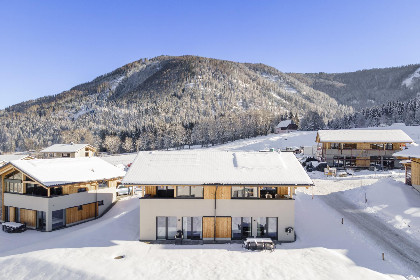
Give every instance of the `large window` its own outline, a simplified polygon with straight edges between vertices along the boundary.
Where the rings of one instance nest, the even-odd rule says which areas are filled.
[[[201,186],[178,186],[177,189],[177,197],[179,197],[202,198],[203,196],[203,187]]]
[[[257,228],[257,237],[268,237],[274,239],[278,239],[278,233],[277,235],[278,230],[277,221],[278,223],[277,217],[260,217],[259,219],[258,217]]]
[[[22,174],[22,173],[16,171],[12,173],[5,176],[5,181],[4,179],[5,185],[5,192],[14,193],[23,193]]]
[[[384,144],[370,144],[371,149],[376,150],[383,150],[384,148]]]
[[[331,149],[340,149],[340,143],[331,143]]]
[[[158,186],[157,188],[157,192],[156,197],[174,197],[174,187],[166,186]]]
[[[157,235],[157,239],[171,240],[174,239],[177,232],[177,217],[167,217],[158,216],[156,219],[157,229],[156,233]]]
[[[232,217],[232,239],[235,240],[241,240],[252,236],[252,228],[251,224],[252,218],[250,217]]]
[[[264,187],[260,189],[260,198],[275,198],[275,196],[277,193],[277,188],[275,187]]]
[[[345,166],[347,167],[352,166],[356,166],[356,157],[346,157],[345,160]]]
[[[53,230],[61,227],[65,226],[65,209],[60,210],[52,211],[52,228]]]
[[[186,239],[198,240],[202,239],[202,217],[184,217],[182,218],[183,238]]]
[[[257,187],[232,187],[232,198],[257,198],[258,196],[258,191]]]
[[[357,149],[357,144],[345,143],[343,145],[343,149]]]
[[[333,166],[336,167],[342,167],[344,166],[344,162],[345,158],[343,157],[334,156],[333,161]]]
[[[26,194],[29,195],[44,196],[48,196],[48,192],[46,188],[42,187],[37,184],[33,184],[27,183],[26,186]]]
[[[393,148],[394,148],[392,143],[387,143],[385,147],[386,150],[393,150]]]

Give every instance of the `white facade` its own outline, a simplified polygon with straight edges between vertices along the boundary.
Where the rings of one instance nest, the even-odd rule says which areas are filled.
[[[257,222],[259,217],[269,217],[278,218],[277,233],[278,231],[278,241],[287,242],[292,242],[295,238],[294,230],[290,233],[285,230],[290,227],[294,229],[295,217],[294,199],[275,199],[269,200],[261,199],[217,199],[215,209],[215,201],[211,199],[146,199],[140,199],[140,240],[156,240],[157,234],[156,216],[177,216],[177,230],[182,230],[182,217],[225,217],[252,217],[252,236],[257,236]],[[215,238],[217,240],[227,240]]]

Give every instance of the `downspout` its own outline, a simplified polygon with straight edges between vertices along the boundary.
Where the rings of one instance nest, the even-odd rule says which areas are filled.
[[[216,221],[217,211],[216,213],[217,207],[217,198],[216,200],[218,185],[216,185],[215,193],[214,198],[214,242],[216,242]]]
[[[96,197],[95,212],[95,219],[97,219],[98,215],[98,193],[99,183],[97,183],[96,190]]]

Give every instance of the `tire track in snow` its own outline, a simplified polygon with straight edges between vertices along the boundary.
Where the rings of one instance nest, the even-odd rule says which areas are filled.
[[[370,214],[364,212],[358,207],[344,198],[338,193],[332,193],[334,194],[318,196],[323,202],[341,214],[345,221],[349,221],[359,228],[366,236],[372,240],[386,252],[402,260],[402,263],[414,273],[420,276],[420,245],[415,242],[404,234],[399,234],[395,228],[385,223],[381,220]]]

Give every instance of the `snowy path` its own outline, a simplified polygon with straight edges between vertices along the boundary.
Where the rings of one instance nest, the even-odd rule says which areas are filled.
[[[333,193],[329,195],[319,196],[317,197],[342,215],[346,224],[349,221],[359,228],[363,232],[385,251],[385,259],[389,254],[402,260],[401,265],[405,266],[416,274],[420,275],[420,245],[404,234],[399,234],[396,229],[371,215],[362,211],[361,209],[341,196],[340,193]]]

